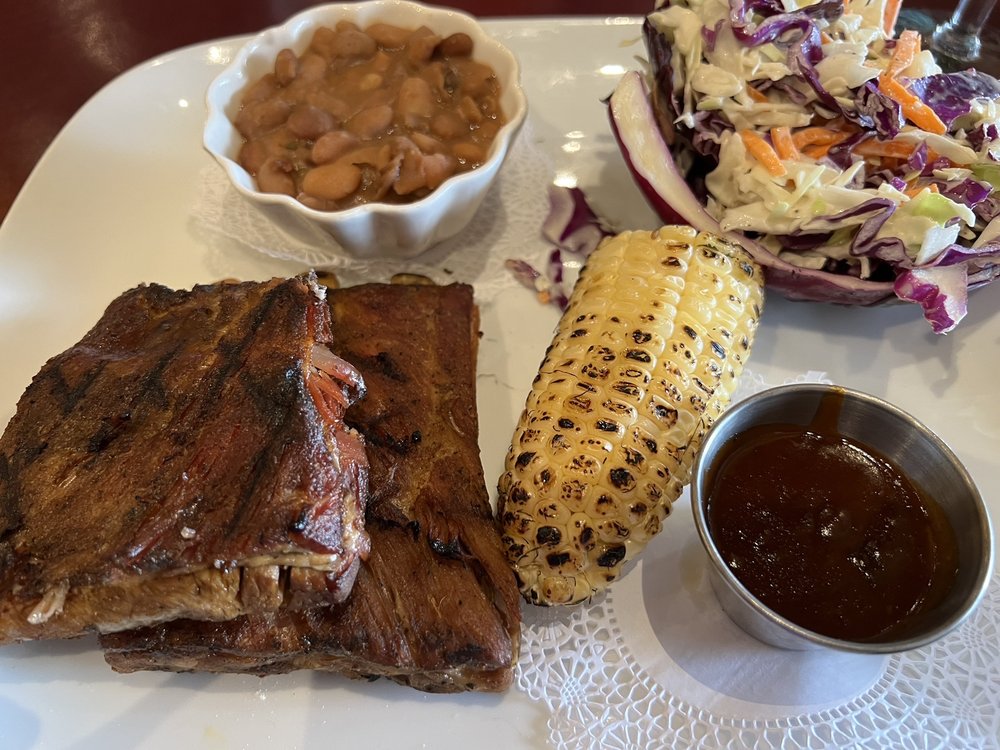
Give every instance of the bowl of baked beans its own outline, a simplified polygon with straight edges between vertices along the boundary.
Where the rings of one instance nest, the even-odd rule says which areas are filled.
[[[243,46],[208,88],[204,146],[225,171],[235,189],[285,231],[296,237],[307,224],[319,226],[333,237],[331,252],[360,258],[413,257],[460,232],[472,220],[498,174],[527,111],[517,59],[468,13],[399,0],[369,0],[362,2],[315,6],[259,34]]]

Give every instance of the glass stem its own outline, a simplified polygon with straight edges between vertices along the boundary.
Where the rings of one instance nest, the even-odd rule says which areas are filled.
[[[996,0],[960,0],[950,20],[940,25],[933,34],[931,45],[933,50],[962,62],[973,62],[980,56],[981,48],[980,34],[996,3]]]

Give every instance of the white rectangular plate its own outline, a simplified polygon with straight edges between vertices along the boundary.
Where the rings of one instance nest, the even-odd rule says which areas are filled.
[[[7,423],[24,388],[45,360],[78,340],[115,296],[138,283],[155,281],[177,288],[227,277],[254,279],[303,270],[259,255],[211,246],[190,217],[200,173],[210,160],[200,147],[204,90],[242,40],[189,47],[149,62],[113,81],[78,112],[40,161],[0,230],[0,425]],[[529,748],[547,744],[549,711],[516,689],[503,696],[431,696],[382,681],[367,683],[307,672],[267,678],[143,673],[117,676],[105,664],[95,640],[25,644],[0,649],[0,747],[56,747],[208,748],[283,747]],[[949,337],[934,337],[914,305],[853,309],[769,299],[751,362],[753,371],[773,384],[811,370],[823,371],[835,382],[886,397],[934,428],[966,463],[996,517],[1000,504],[1000,399],[997,386],[1000,355],[1000,284],[972,294],[969,317]],[[621,227],[653,227],[656,222],[628,175],[611,137],[601,99],[642,52],[636,18],[491,20],[487,26],[520,57],[536,147],[548,153],[560,182],[582,186],[599,210]],[[490,484],[498,476],[513,424],[557,317],[553,310],[540,308],[526,291],[514,288],[485,305],[479,379],[483,461]]]

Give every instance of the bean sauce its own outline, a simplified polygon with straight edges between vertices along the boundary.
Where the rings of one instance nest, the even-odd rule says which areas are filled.
[[[275,57],[274,70],[246,89],[234,123],[244,139],[237,161],[255,178],[260,191],[290,195],[314,209],[335,211],[371,202],[404,203],[424,197],[452,175],[475,169],[485,161],[491,144],[505,120],[499,103],[500,85],[492,68],[473,59],[473,40],[461,32],[442,38],[426,27],[411,30],[380,23],[362,29],[348,21],[317,29],[307,50],[300,55],[286,48]]]
[[[837,433],[834,420],[818,417],[809,427],[777,424],[754,426],[729,441],[713,469],[707,513],[710,532],[722,557],[739,580],[765,605],[794,623],[821,634],[845,640],[879,642],[906,636],[907,625],[942,601],[958,572],[955,534],[939,505],[928,497],[879,451]]]

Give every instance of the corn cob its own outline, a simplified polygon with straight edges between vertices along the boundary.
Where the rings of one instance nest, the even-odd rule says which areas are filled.
[[[657,532],[687,482],[702,436],[727,405],[749,352],[763,304],[762,272],[742,249],[720,238],[685,227],[665,227],[653,232],[629,232],[608,239],[591,254],[578,280],[529,395],[506,458],[505,471],[499,481],[499,503],[504,545],[525,599],[544,605],[579,603],[606,587]]]

